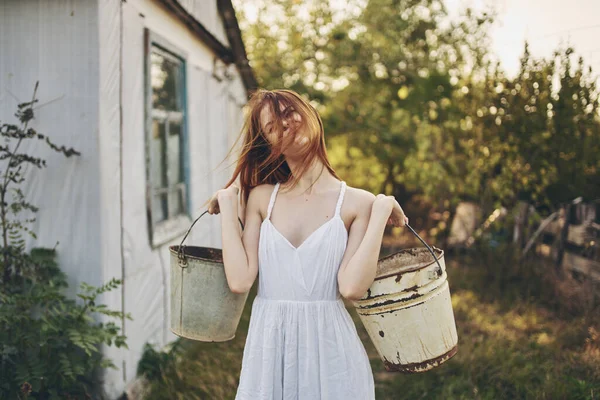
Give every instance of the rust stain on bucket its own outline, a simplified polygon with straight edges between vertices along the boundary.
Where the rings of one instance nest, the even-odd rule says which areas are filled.
[[[438,366],[449,359],[457,353],[458,346],[456,345],[447,352],[442,355],[422,362],[408,363],[402,363],[391,361],[385,359],[383,360],[385,368],[389,372],[417,373],[430,370],[433,368]]]
[[[416,248],[406,249],[379,260],[376,278],[364,297],[353,302],[359,316],[388,371],[411,373],[429,370],[441,364],[456,354],[458,339],[442,250],[433,247],[436,258],[425,248]]]

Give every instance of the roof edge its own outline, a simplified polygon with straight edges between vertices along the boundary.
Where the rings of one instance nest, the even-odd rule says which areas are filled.
[[[234,61],[233,51],[222,43],[191,14],[180,4],[178,0],[157,0],[181,21],[221,59],[228,64]]]
[[[181,5],[178,0],[157,0],[162,5],[181,21],[226,64],[235,63],[241,76],[247,95],[258,86],[254,73],[248,62],[247,56],[243,42],[241,33],[231,0],[217,0],[218,11],[224,23],[227,37],[232,47],[228,47],[217,38],[201,23]]]
[[[217,0],[218,9],[220,14],[223,19],[226,30],[227,37],[231,44],[233,49],[233,53],[235,57],[234,61],[241,75],[248,95],[255,89],[258,87],[258,84],[252,68],[249,63],[238,22],[235,14],[235,10],[232,4],[231,0]]]

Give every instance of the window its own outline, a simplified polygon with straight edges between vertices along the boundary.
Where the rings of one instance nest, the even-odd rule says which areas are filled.
[[[158,246],[185,232],[191,221],[189,217],[189,184],[187,152],[186,68],[185,55],[163,39],[147,30],[146,35],[146,134],[146,152],[147,206],[150,231],[150,239],[153,246]]]

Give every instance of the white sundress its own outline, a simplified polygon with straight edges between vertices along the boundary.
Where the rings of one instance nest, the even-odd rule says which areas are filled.
[[[296,248],[272,224],[270,218],[279,183],[274,186],[268,207],[267,216],[260,226],[258,290],[252,306],[249,328],[244,349],[239,384],[235,400],[375,400],[374,379],[368,357],[352,319],[346,308],[338,290],[337,273],[347,245],[348,235],[340,214],[346,183],[342,181],[334,216],[318,228]]]

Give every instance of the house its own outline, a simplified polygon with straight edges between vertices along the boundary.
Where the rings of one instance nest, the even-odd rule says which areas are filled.
[[[116,399],[134,379],[143,344],[149,342],[161,347],[177,338],[169,328],[169,245],[178,244],[195,217],[204,211],[199,206],[228,180],[232,170],[219,165],[240,131],[245,103],[256,82],[246,56],[231,0],[4,0],[0,6],[0,120],[13,122],[17,104],[31,99],[35,82],[40,80],[34,127],[57,143],[81,152],[81,156],[66,158],[34,142],[22,150],[39,155],[47,161],[46,169],[27,171],[23,188],[28,201],[39,207],[35,223],[29,227],[39,236],[27,246],[57,248],[60,267],[69,275],[70,293],[74,299],[81,281],[98,287],[115,277],[124,281],[122,286],[105,294],[101,301],[110,309],[130,313],[134,321],[107,319],[102,322],[116,322],[127,337],[128,348],[104,347],[103,352],[120,370],[106,369],[103,383],[108,395]],[[220,248],[220,217],[207,214],[194,228],[186,243]]]

